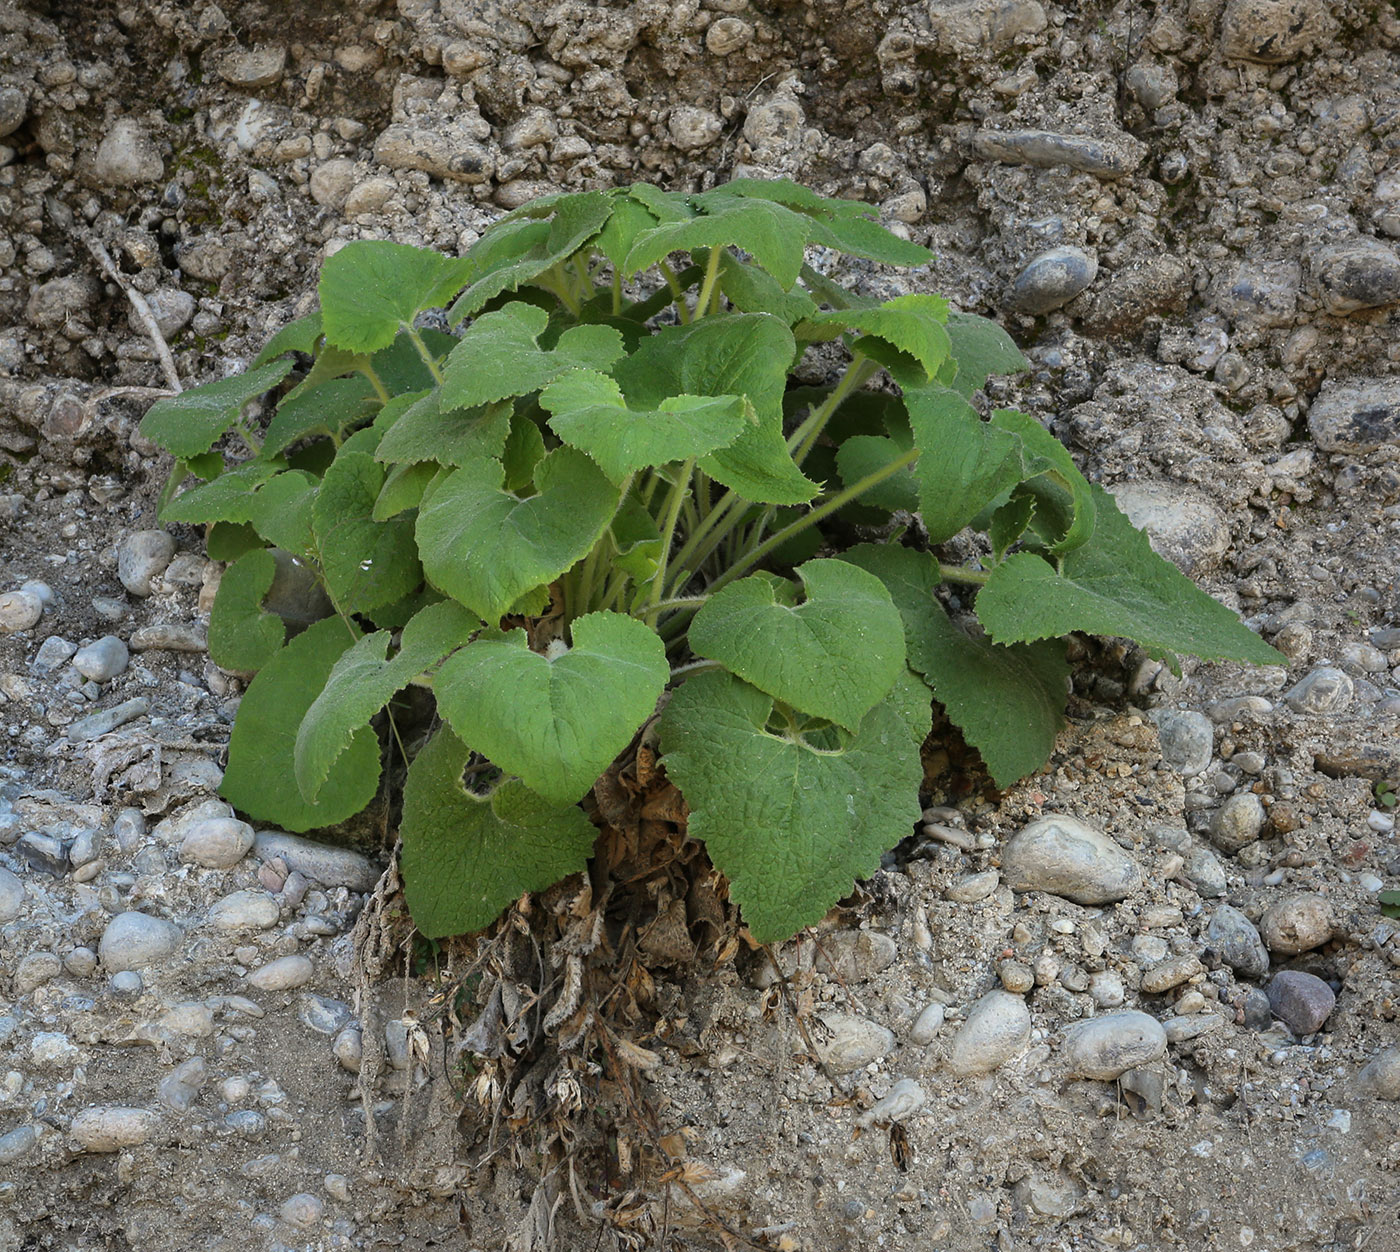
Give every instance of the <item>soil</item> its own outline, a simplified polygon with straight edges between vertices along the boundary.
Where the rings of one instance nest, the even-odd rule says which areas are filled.
[[[1400,255],[1400,16],[1373,0],[1183,0],[1065,5],[1029,0],[692,0],[603,4],[432,0],[229,3],[0,3],[0,595],[37,580],[52,592],[38,624],[0,636],[0,864],[25,882],[28,904],[0,929],[0,1249],[405,1248],[1139,1249],[1400,1250],[1400,1083],[1378,1086],[1360,1071],[1399,1040],[1400,924],[1383,918],[1376,893],[1400,884],[1386,785],[1400,783]],[[516,946],[545,925],[559,942],[592,926],[590,883],[549,892],[483,945],[414,943],[390,872],[373,894],[328,882],[293,900],[286,863],[197,872],[120,831],[132,807],[154,824],[212,795],[241,685],[199,649],[214,576],[200,532],[171,526],[176,556],[140,596],[118,579],[117,547],[155,520],[169,464],[135,427],[170,378],[132,296],[150,305],[184,387],[246,367],[271,332],[312,306],[319,261],[350,238],[387,238],[459,251],[503,211],[548,191],[647,182],[698,189],[735,175],[784,175],[870,204],[939,259],[914,276],[847,269],[873,291],[933,290],[1006,324],[1033,363],[1029,374],[990,384],[986,400],[1038,414],[1183,568],[1286,653],[1277,670],[1187,663],[1180,675],[1124,646],[1080,640],[1070,724],[1044,772],[996,794],[953,739],[930,760],[930,824],[821,926],[780,954],[781,981],[718,912],[710,931],[660,908],[608,970],[627,989],[610,1011],[606,1056],[548,1043],[518,1003],[463,1049],[483,976],[506,995],[558,988],[570,967],[525,969]],[[1134,859],[1142,881],[1123,901],[1084,906],[1047,891],[971,890],[1028,821],[1060,813],[1097,826]],[[1302,893],[1325,901],[1331,936],[1297,953],[1274,947],[1271,970],[1312,973],[1338,997],[1320,1030],[1296,1035],[1257,1003],[1269,979],[1236,974],[1205,937],[1222,901],[1256,921]],[[192,936],[186,959],[127,1000],[83,960],[112,912],[161,909]],[[1100,975],[1168,1029],[1166,1053],[1112,1082],[1073,1076],[1063,1046],[1070,1026],[1116,1007]],[[193,1110],[105,1151],[74,1136],[83,1107],[147,1108],[175,1064],[200,1057],[211,1074]],[[970,1008],[1002,985],[1025,997],[1031,1035],[990,1073],[963,1073],[952,1057]],[[236,940],[209,933],[210,900],[238,888],[282,893],[278,929]],[[170,627],[112,680],[87,689],[58,647]],[[316,981],[246,1007],[248,969],[301,950],[315,957]],[[1249,792],[1267,814],[1260,837],[1231,852],[1212,833],[1225,798]],[[1209,763],[1188,773],[1159,721],[1170,710],[1208,715]],[[1089,282],[1044,296],[1044,253],[1078,248]],[[311,991],[357,1016],[358,1073],[336,1058],[349,1017],[322,1031]],[[104,737],[73,736],[84,717],[138,699],[145,707]],[[382,862],[393,849],[381,815],[348,837]],[[209,1031],[181,1031],[160,1014],[217,1001]],[[1186,861],[1211,849],[1224,873],[1223,894],[1205,888]],[[887,1117],[878,1101],[909,1079],[923,1098]],[[1311,701],[1296,686],[1321,669],[1344,695]],[[1153,969],[1193,956],[1184,980],[1154,992]],[[859,1065],[833,1063],[855,1032],[875,1041]],[[100,831],[99,855],[82,860],[70,848],[77,830]],[[636,827],[691,857],[653,813]]]

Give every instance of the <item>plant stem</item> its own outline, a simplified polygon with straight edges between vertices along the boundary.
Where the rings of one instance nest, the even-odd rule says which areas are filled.
[[[622,281],[619,273],[614,269],[611,282],[612,304],[612,310],[613,316],[621,316],[623,300]]]
[[[689,494],[696,458],[692,457],[681,466],[665,508],[664,520],[661,529],[661,545],[659,561],[647,607],[646,620],[649,625],[655,627],[658,614],[657,606],[663,599],[665,581],[670,551],[682,505]]]
[[[564,270],[562,262],[554,265],[547,273],[534,281],[557,297],[576,318],[581,313],[581,304],[570,290],[570,275]],[[547,277],[551,279],[548,284],[542,280]]]
[[[443,380],[443,374],[436,360],[424,342],[416,328],[406,325],[405,330],[435,382],[441,384]]]
[[[744,556],[716,579],[707,589],[711,594],[744,574],[772,551],[791,538],[814,525],[867,491],[913,463],[919,457],[919,450],[915,448],[861,479],[826,502],[771,536]]]
[[[672,294],[680,325],[688,325],[691,319],[684,297],[684,289],[681,287],[677,276],[665,260],[658,262],[658,268],[662,274]]]
[[[814,446],[831,418],[841,403],[864,384],[880,367],[856,351],[845,372],[836,387],[821,405],[814,409],[788,440],[788,447],[796,464],[801,465]]]
[[[709,307],[720,273],[720,264],[724,250],[721,246],[713,246],[710,250],[703,281],[696,302],[693,320],[698,320],[708,314]]]
[[[989,572],[975,570],[962,566],[949,565],[940,563],[938,567],[941,580],[949,582],[956,582],[979,586],[986,585],[991,576]]]
[[[702,659],[685,664],[671,670],[671,676],[673,680],[682,675],[712,669],[722,668],[719,662],[707,659]]]
[[[360,371],[371,383],[381,403],[387,403],[391,398],[390,394],[378,375],[369,364],[367,358],[364,364],[360,366]]]
[[[697,609],[706,603],[709,597],[705,595],[690,597],[678,597],[665,599],[651,606],[656,612],[664,612],[677,609],[692,608]]]

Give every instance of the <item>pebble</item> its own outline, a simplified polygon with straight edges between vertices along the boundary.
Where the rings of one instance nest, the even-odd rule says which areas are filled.
[[[1341,315],[1362,310],[1384,307],[1400,301],[1400,257],[1389,247],[1377,240],[1360,237],[1323,248],[1312,258],[1311,267],[1324,307],[1330,312]]]
[[[1183,873],[1201,897],[1209,899],[1218,898],[1226,893],[1228,883],[1225,868],[1217,856],[1207,848],[1193,847],[1187,854]]]
[[[1318,947],[1330,940],[1332,933],[1332,920],[1328,902],[1319,895],[1305,893],[1288,896],[1272,905],[1264,912],[1259,928],[1262,938],[1271,952],[1283,955],[1295,955]]]
[[[1347,708],[1353,699],[1354,687],[1352,679],[1342,670],[1328,666],[1318,666],[1284,694],[1284,700],[1296,713],[1326,715],[1337,713]]]
[[[1124,1003],[1126,994],[1123,981],[1119,974],[1113,971],[1097,971],[1089,977],[1089,993],[1096,1006],[1102,1008],[1116,1008]]]
[[[74,722],[67,727],[66,736],[70,742],[76,743],[90,741],[108,733],[126,723],[146,715],[149,711],[149,702],[143,697],[136,697],[108,709],[97,712]]]
[[[1065,245],[1051,249],[1036,256],[1017,275],[1006,301],[1008,308],[1030,315],[1040,315],[1061,307],[1085,290],[1092,282],[1098,271],[1097,255],[1074,246]]]
[[[145,1143],[154,1132],[158,1120],[155,1114],[144,1108],[116,1106],[97,1106],[85,1109],[74,1116],[69,1128],[69,1133],[85,1151],[97,1153],[114,1152]]]
[[[976,903],[986,899],[1000,886],[1001,876],[997,870],[988,870],[965,876],[945,891],[945,898],[950,901],[960,903]]]
[[[208,924],[216,929],[226,931],[253,930],[266,930],[277,924],[280,917],[280,908],[275,898],[266,892],[254,890],[239,890],[225,896],[214,904],[209,912]]]
[[[93,173],[100,182],[112,187],[130,187],[159,181],[165,174],[164,162],[157,147],[143,125],[133,117],[117,118],[99,145],[93,159]]]
[[[136,911],[127,911],[116,915],[108,922],[98,946],[99,957],[105,969],[113,973],[137,970],[160,962],[176,951],[182,938],[182,930],[172,922]]]
[[[882,1058],[892,1050],[896,1041],[892,1031],[868,1019],[854,1014],[834,1012],[824,1012],[817,1015],[830,1033],[826,1039],[814,1041],[818,1054],[827,1067],[837,1074],[849,1073],[862,1068]]]
[[[1187,574],[1198,575],[1213,569],[1230,549],[1230,528],[1224,513],[1212,500],[1194,488],[1164,481],[1131,481],[1114,486],[1114,501],[1134,525],[1146,531],[1155,551],[1173,562]]]
[[[14,633],[30,629],[40,621],[43,613],[43,606],[39,598],[32,593],[20,590],[0,594],[0,631]]]
[[[72,659],[74,668],[85,678],[99,683],[108,681],[124,672],[129,664],[129,651],[125,643],[117,636],[108,635],[77,650]]]
[[[16,850],[25,860],[31,868],[57,876],[63,875],[68,869],[68,850],[62,841],[47,835],[32,832],[23,836],[16,845]]]
[[[1116,1079],[1126,1071],[1148,1064],[1163,1056],[1168,1040],[1161,1024],[1147,1013],[1132,1010],[1086,1019],[1071,1026],[1065,1033],[1064,1053],[1072,1074],[1078,1077],[1109,1081]]]
[[[981,130],[972,137],[973,153],[980,158],[1013,164],[1051,167],[1063,165],[1109,179],[1123,177],[1136,169],[1147,153],[1146,145],[1125,132],[1118,131],[1103,137],[1057,133],[1040,130],[1021,130],[1003,131]]]
[[[186,1112],[193,1106],[208,1079],[209,1073],[207,1063],[201,1057],[193,1057],[183,1062],[161,1081],[158,1087],[158,1097],[162,1104],[176,1112]]]
[[[332,1053],[342,1068],[353,1073],[358,1073],[361,1065],[363,1049],[362,1032],[357,1026],[346,1026],[337,1033],[332,1044]]]
[[[28,115],[29,101],[25,91],[13,86],[8,86],[0,90],[0,138],[5,138],[18,129]]]
[[[1149,718],[1157,726],[1163,760],[1175,771],[1185,777],[1192,777],[1203,772],[1210,765],[1214,746],[1214,728],[1209,719],[1199,712],[1156,709],[1149,712]]]
[[[1365,1094],[1375,1098],[1391,1101],[1400,1100],[1400,1047],[1390,1047],[1380,1051],[1359,1071],[1356,1081],[1358,1088]]]
[[[1015,892],[1045,891],[1084,905],[1100,905],[1122,900],[1139,885],[1141,878],[1137,865],[1118,845],[1098,830],[1075,818],[1059,815],[1037,819],[1010,840],[1002,853],[1002,877]]]
[[[1229,0],[1221,20],[1220,49],[1225,57],[1271,65],[1282,64],[1297,58],[1313,41],[1322,27],[1319,0]]]
[[[117,550],[117,572],[119,580],[130,594],[144,599],[152,594],[151,581],[164,572],[174,557],[176,547],[174,537],[162,530],[140,530],[127,535],[120,543]]]
[[[314,974],[314,965],[308,957],[299,954],[286,956],[273,961],[251,972],[248,976],[249,983],[261,991],[282,991],[298,988],[310,981]]]
[[[1001,990],[995,990],[985,994],[971,1006],[953,1041],[949,1057],[949,1067],[956,1075],[969,1076],[990,1073],[1021,1052],[1029,1042],[1031,1029],[1030,1014],[1023,997]]]
[[[374,160],[392,169],[419,170],[436,177],[467,184],[478,184],[490,179],[495,169],[495,161],[490,151],[474,139],[468,128],[450,123],[429,128],[396,123],[390,125],[377,137],[374,147]]]
[[[1296,970],[1283,970],[1275,976],[1268,987],[1268,994],[1271,1011],[1298,1037],[1311,1035],[1321,1028],[1336,1005],[1336,996],[1326,982],[1312,974]]]
[[[111,978],[111,986],[114,992],[126,996],[135,996],[141,994],[144,989],[144,981],[138,972],[130,970],[125,970],[117,973]]]
[[[1258,930],[1243,913],[1227,904],[1220,904],[1216,909],[1206,930],[1205,942],[1219,955],[1220,959],[1238,974],[1250,979],[1260,979],[1268,972],[1270,961],[1268,952]]]
[[[1022,962],[1009,960],[1001,962],[998,971],[998,975],[1004,989],[1009,992],[1023,994],[1031,990],[1036,982],[1034,971]]]
[[[37,651],[31,666],[38,673],[49,673],[68,661],[77,652],[77,646],[68,640],[56,635],[45,639]]]
[[[179,859],[183,862],[196,864],[206,868],[230,869],[245,857],[254,845],[254,831],[250,825],[232,817],[214,817],[199,821],[189,827],[180,844]]]
[[[208,651],[207,630],[203,624],[160,623],[140,627],[130,636],[130,648],[135,651],[162,650],[189,653],[203,653]]]
[[[927,1102],[926,1093],[914,1079],[904,1078],[897,1081],[888,1094],[878,1100],[875,1104],[856,1119],[856,1125],[864,1129],[877,1124],[885,1124],[904,1121]]]
[[[1141,990],[1147,994],[1160,994],[1185,982],[1203,972],[1204,968],[1198,958],[1193,954],[1185,954],[1178,957],[1163,961],[1145,971],[1141,981]]]
[[[173,339],[193,318],[197,309],[196,297],[181,289],[174,287],[158,287],[146,297],[148,306],[160,332],[168,340]],[[128,323],[134,333],[146,333],[145,326],[133,309],[128,315]]]
[[[814,967],[817,971],[848,983],[865,982],[894,963],[898,953],[897,945],[889,935],[876,931],[862,930],[854,931],[846,930],[822,938],[815,956]]]
[[[309,193],[317,204],[338,210],[343,207],[356,182],[356,162],[344,157],[328,160],[318,165],[311,173],[308,184]]]
[[[219,75],[231,86],[242,89],[250,89],[273,85],[281,80],[287,57],[287,48],[280,44],[266,44],[247,49],[236,48],[223,58],[219,65]]]
[[[1323,451],[1364,455],[1388,445],[1400,445],[1400,379],[1362,379],[1343,382],[1327,381],[1309,409],[1307,420],[1308,430],[1317,446]]]
[[[213,1034],[215,1025],[212,1009],[202,1001],[182,1001],[172,1006],[160,1019],[160,1024],[163,1028],[188,1038],[207,1038]]]
[[[1163,1021],[1162,1026],[1168,1043],[1179,1043],[1191,1040],[1216,1029],[1227,1020],[1220,1014],[1176,1015]]]
[[[279,1216],[284,1223],[301,1228],[308,1228],[317,1224],[324,1214],[324,1202],[316,1195],[309,1193],[299,1193],[288,1198],[279,1208]]]
[[[946,1014],[945,1004],[935,1001],[925,1007],[914,1021],[910,1031],[910,1041],[918,1045],[928,1045],[938,1034],[944,1025]]]
[[[21,879],[10,870],[0,867],[0,926],[17,918],[22,911],[25,899],[25,888]]]
[[[1261,696],[1250,695],[1229,698],[1213,703],[1207,710],[1210,719],[1216,724],[1230,723],[1240,720],[1253,720],[1262,719],[1272,713],[1274,707],[1271,701]]]
[[[697,151],[709,146],[717,140],[723,131],[723,121],[718,115],[709,110],[689,105],[681,105],[672,110],[667,123],[667,129],[672,142],[679,150],[687,152]]]
[[[56,954],[49,952],[35,952],[26,955],[17,964],[14,974],[14,989],[17,996],[23,996],[52,980],[62,972],[62,962]]]
[[[368,892],[374,889],[383,871],[367,857],[351,849],[338,847],[280,832],[259,832],[255,837],[254,853],[265,863],[280,857],[289,868],[325,886],[342,886],[356,892]]]
[[[1258,840],[1263,829],[1267,815],[1259,796],[1251,792],[1241,792],[1230,796],[1212,818],[1210,829],[1211,841],[1224,852],[1232,854]]]
[[[18,1162],[40,1141],[40,1128],[33,1123],[19,1127],[5,1134],[0,1136],[0,1165],[8,1165]]]
[[[355,1021],[355,1014],[349,1005],[341,1001],[312,994],[306,994],[300,998],[298,1005],[298,1016],[307,1027],[320,1034],[334,1035]]]

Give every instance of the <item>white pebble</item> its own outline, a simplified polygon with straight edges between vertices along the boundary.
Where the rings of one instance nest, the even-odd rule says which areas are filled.
[[[208,919],[211,926],[223,931],[256,930],[265,930],[275,925],[281,916],[277,901],[269,893],[253,890],[241,890],[225,896],[211,908]]]
[[[162,961],[178,948],[182,935],[180,928],[172,922],[134,911],[117,914],[107,925],[99,944],[98,952],[103,966],[111,973],[133,971]]]
[[[983,995],[972,1007],[954,1039],[948,1065],[956,1075],[969,1076],[990,1073],[1021,1052],[1029,1042],[1031,1027],[1029,1010],[1021,996],[998,990]]]
[[[229,817],[219,817],[202,820],[189,828],[180,845],[179,858],[182,862],[195,864],[208,868],[225,869],[233,867],[251,850],[254,842],[254,829],[245,822]]]
[[[910,1041],[916,1044],[926,1045],[935,1038],[944,1025],[946,1010],[943,1004],[936,1001],[927,1006],[916,1018],[910,1032]]]
[[[863,1017],[845,1013],[826,1012],[819,1015],[820,1019],[830,1033],[828,1038],[816,1041],[817,1050],[824,1063],[834,1072],[840,1074],[849,1073],[866,1066],[886,1055],[895,1046],[895,1036],[888,1029]]]
[[[43,614],[43,607],[39,599],[30,593],[22,591],[12,591],[0,595],[0,631],[13,633],[30,629],[38,623]]]
[[[314,974],[314,966],[308,958],[302,955],[289,955],[273,961],[248,974],[249,983],[260,990],[269,991],[279,991],[297,988],[309,982]]]
[[[70,1134],[85,1151],[99,1153],[114,1152],[146,1142],[154,1131],[158,1119],[154,1113],[142,1108],[115,1106],[98,1106],[85,1109],[75,1115],[70,1125]]]
[[[926,1094],[916,1081],[906,1078],[898,1081],[887,1095],[878,1100],[872,1107],[856,1119],[856,1125],[863,1128],[871,1125],[903,1121],[926,1103]]]
[[[73,666],[84,678],[97,682],[106,682],[124,672],[129,664],[129,651],[125,643],[117,636],[109,635],[79,649],[73,657]]]
[[[1066,1031],[1064,1049],[1070,1072],[1079,1077],[1112,1081],[1128,1070],[1140,1067],[1159,1058],[1166,1049],[1167,1040],[1162,1025],[1148,1014],[1132,1010],[1079,1021]]]
[[[117,552],[117,571],[119,580],[130,594],[143,598],[152,595],[151,581],[165,571],[174,556],[175,544],[173,537],[163,530],[141,530],[128,535],[120,542]]]

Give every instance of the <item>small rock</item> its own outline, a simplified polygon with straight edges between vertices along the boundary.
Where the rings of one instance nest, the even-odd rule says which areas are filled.
[[[1090,976],[1089,993],[1096,1006],[1102,1008],[1115,1008],[1122,1005],[1125,999],[1125,988],[1121,977],[1115,971],[1098,971]]]
[[[709,146],[718,139],[723,130],[723,122],[721,118],[709,110],[683,104],[673,109],[668,120],[667,129],[673,144],[679,149],[686,152],[697,151]]]
[[[203,624],[159,623],[141,627],[134,631],[130,638],[130,648],[135,651],[163,650],[187,653],[203,653],[208,651],[207,630]]]
[[[1230,548],[1231,536],[1229,524],[1222,510],[1202,492],[1190,487],[1163,481],[1134,481],[1116,485],[1112,492],[1115,502],[1134,525],[1146,531],[1155,551],[1173,562],[1187,574],[1195,576],[1215,568]]]
[[[1356,1078],[1357,1087],[1365,1094],[1374,1098],[1391,1101],[1400,1100],[1400,1047],[1391,1047],[1382,1050],[1361,1069]]]
[[[39,599],[31,593],[23,591],[13,591],[0,594],[0,631],[11,633],[27,630],[39,623],[43,613],[43,606]]]
[[[1029,991],[1035,986],[1036,981],[1034,971],[1022,962],[1008,960],[1002,962],[998,969],[998,975],[1003,987],[1006,991],[1021,995]]]
[[[348,194],[343,207],[346,215],[350,217],[379,212],[398,192],[398,184],[391,178],[377,176],[360,181]]]
[[[215,903],[209,912],[208,923],[216,929],[226,931],[253,930],[266,930],[277,924],[280,917],[280,908],[275,898],[266,892],[253,890],[240,890],[227,895]]]
[[[40,1141],[40,1128],[33,1123],[19,1127],[5,1134],[0,1136],[0,1165],[10,1165],[18,1162]]]
[[[52,980],[62,972],[62,962],[56,954],[49,952],[35,952],[26,955],[17,964],[14,971],[14,988],[17,996],[23,996]]]
[[[1260,1033],[1269,1029],[1273,1022],[1273,1015],[1268,995],[1259,988],[1248,988],[1239,1006],[1245,1025],[1250,1029]]]
[[[706,48],[712,54],[718,57],[726,57],[746,46],[753,39],[754,29],[750,23],[736,17],[723,17],[713,22],[706,31]]]
[[[818,972],[836,977],[849,984],[866,981],[891,965],[897,957],[898,948],[891,936],[875,931],[861,930],[857,931],[843,931],[823,938],[815,956],[814,967]]]
[[[63,875],[68,869],[68,849],[63,841],[38,832],[31,832],[21,837],[16,846],[16,850],[25,860],[31,868],[57,876]]]
[[[254,838],[253,828],[246,823],[230,817],[216,817],[203,820],[189,827],[180,844],[179,858],[182,862],[195,864],[208,868],[227,869],[237,864],[253,848]]]
[[[160,1019],[160,1026],[164,1029],[189,1038],[207,1038],[214,1034],[215,1024],[213,1013],[209,1006],[201,1001],[182,1001],[172,1006]]]
[[[353,850],[317,842],[297,836],[274,831],[266,831],[255,835],[255,853],[265,863],[280,857],[288,867],[325,886],[343,886],[353,891],[366,892],[374,890],[382,871],[368,858]]]
[[[1258,840],[1268,817],[1259,797],[1252,792],[1240,792],[1230,796],[1212,818],[1210,833],[1211,841],[1224,852],[1232,854]]]
[[[1185,982],[1203,972],[1203,967],[1196,955],[1188,953],[1156,964],[1144,972],[1141,982],[1141,990],[1146,994],[1160,994]]]
[[[1084,905],[1099,905],[1122,900],[1140,884],[1140,872],[1131,858],[1103,833],[1074,818],[1060,815],[1038,819],[1012,838],[1003,850],[1002,877],[1015,892],[1045,891]]]
[[[1361,310],[1384,307],[1400,301],[1400,257],[1390,248],[1376,240],[1360,237],[1324,248],[1312,259],[1312,273],[1324,305],[1330,312],[1341,315]]]
[[[1214,744],[1213,726],[1207,717],[1198,712],[1155,709],[1148,714],[1158,730],[1163,760],[1183,777],[1192,777],[1204,771],[1211,762]]]
[[[1305,971],[1285,970],[1277,974],[1269,985],[1268,994],[1271,1010],[1298,1038],[1310,1035],[1320,1029],[1336,1005],[1336,997],[1331,988],[1321,979]]]
[[[1146,1012],[1125,1011],[1079,1021],[1066,1031],[1064,1050],[1072,1074],[1079,1077],[1109,1081],[1116,1079],[1126,1071],[1148,1064],[1162,1056],[1168,1040],[1161,1024]]]
[[[1220,1027],[1226,1020],[1222,1014],[1198,1014],[1194,1015],[1180,1015],[1167,1018],[1162,1024],[1168,1043],[1179,1043],[1191,1040]]]
[[[997,870],[988,870],[967,875],[947,889],[944,897],[950,901],[961,903],[976,903],[984,900],[992,894],[1000,884],[1001,876]]]
[[[309,958],[298,954],[280,958],[251,972],[248,976],[249,983],[261,991],[282,991],[298,988],[310,981],[314,974],[314,967]]]
[[[113,973],[136,970],[159,963],[176,951],[182,938],[182,931],[173,923],[141,912],[129,911],[118,914],[107,924],[99,944],[98,953],[104,968]]]
[[[77,652],[77,646],[70,641],[55,635],[45,639],[36,653],[31,667],[38,673],[49,673],[65,663]]]
[[[77,650],[73,657],[73,666],[83,677],[99,683],[106,682],[124,672],[129,664],[129,651],[125,643],[117,636],[108,635]]]
[[[1261,979],[1268,971],[1270,962],[1268,952],[1258,930],[1243,913],[1227,904],[1220,904],[1216,909],[1207,928],[1205,941],[1219,956],[1222,961],[1244,978]]]
[[[1354,685],[1351,679],[1344,671],[1328,666],[1318,666],[1284,694],[1285,701],[1295,712],[1318,715],[1328,715],[1340,712],[1348,707],[1354,695]]]
[[[300,1193],[290,1197],[280,1206],[279,1213],[281,1220],[289,1225],[305,1229],[316,1225],[321,1219],[324,1213],[324,1203],[319,1197],[309,1193]]]
[[[956,1075],[969,1076],[990,1073],[1021,1052],[1029,1042],[1031,1027],[1029,1010],[1021,996],[998,990],[988,992],[973,1004],[954,1038],[949,1058],[949,1066]]]
[[[1282,899],[1268,908],[1261,919],[1260,933],[1269,951],[1283,955],[1296,955],[1320,946],[1328,941],[1332,934],[1332,919],[1328,903],[1323,897],[1313,894],[1295,894]]]
[[[193,295],[177,287],[158,287],[145,298],[161,334],[168,340],[174,339],[193,318],[197,309],[197,303]],[[128,321],[133,333],[146,333],[145,326],[133,309],[128,315]]]
[[[1008,307],[1016,311],[1036,316],[1049,312],[1066,304],[1089,286],[1097,274],[1098,264],[1096,256],[1077,247],[1066,245],[1038,254],[1017,274],[1006,302]]]
[[[419,127],[395,123],[386,128],[377,138],[374,147],[374,158],[381,164],[394,169],[420,170],[436,177],[467,184],[483,183],[491,177],[495,169],[495,161],[489,150],[473,139],[467,130],[457,125],[445,124],[440,128]]]
[[[919,1045],[926,1045],[932,1041],[943,1027],[946,1014],[945,1006],[941,1002],[935,1001],[924,1008],[915,1020],[910,1031],[910,1041]]]
[[[1308,429],[1316,445],[1324,451],[1363,455],[1388,445],[1400,444],[1400,379],[1362,379],[1344,382],[1326,381],[1308,412]]]
[[[144,1108],[114,1106],[98,1106],[85,1109],[74,1116],[68,1132],[81,1146],[84,1151],[99,1153],[114,1152],[145,1143],[154,1132],[158,1120],[155,1114]]]
[[[335,158],[321,163],[310,175],[308,188],[313,200],[318,204],[338,210],[344,206],[356,180],[356,162],[347,158]]]
[[[0,925],[13,921],[19,916],[23,909],[26,892],[22,880],[10,870],[0,867]]]
[[[1241,696],[1225,699],[1211,704],[1206,712],[1215,724],[1223,724],[1241,720],[1253,720],[1265,718],[1273,711],[1273,704],[1263,696]]]
[[[1145,109],[1156,110],[1172,102],[1180,88],[1176,73],[1170,66],[1157,64],[1149,61],[1139,61],[1129,69],[1124,83]]]
[[[312,994],[305,994],[298,1000],[298,1017],[308,1028],[320,1034],[333,1035],[355,1022],[355,1015],[350,1006],[344,1002]]]
[[[1112,180],[1133,173],[1147,153],[1147,146],[1126,132],[1118,131],[1102,137],[1056,133],[1040,130],[982,131],[972,136],[973,153],[980,158],[1013,164],[1049,167],[1064,165]]]
[[[193,1106],[208,1078],[208,1066],[201,1057],[192,1057],[179,1065],[159,1083],[158,1096],[162,1104],[176,1112],[186,1112]]]
[[[873,1125],[904,1121],[927,1102],[926,1094],[916,1081],[905,1077],[896,1082],[890,1092],[857,1118],[856,1123],[857,1127],[867,1128]]]
[[[130,187],[158,181],[164,177],[165,167],[159,151],[144,126],[134,118],[123,117],[117,119],[99,145],[94,158],[93,171],[98,181],[112,187]]]
[[[144,598],[152,594],[151,581],[165,571],[174,556],[176,546],[173,537],[163,530],[144,530],[130,533],[120,542],[117,552],[117,571],[119,580],[130,594]]]
[[[959,56],[984,58],[1008,50],[1018,36],[1038,34],[1046,29],[1048,20],[1043,6],[1036,0],[942,0],[927,7],[926,21],[939,51]]]
[[[361,1065],[363,1044],[361,1031],[358,1027],[346,1026],[338,1032],[332,1044],[332,1052],[339,1064],[349,1072],[358,1073]]]
[[[231,87],[249,89],[273,85],[281,79],[287,58],[287,50],[285,46],[277,44],[259,46],[252,49],[238,49],[225,56],[219,66],[219,74]]]
[[[1220,46],[1223,55],[1230,59],[1251,61],[1269,65],[1282,64],[1298,57],[1314,42],[1326,24],[1318,0],[1229,0],[1221,21]]]
[[[863,1068],[887,1055],[895,1045],[895,1037],[890,1030],[863,1017],[848,1013],[824,1012],[817,1015],[829,1033],[828,1037],[814,1041],[821,1060],[836,1074],[845,1074]]]
[[[149,712],[149,702],[143,697],[137,697],[75,721],[67,727],[66,736],[71,743],[85,742],[99,737]]]
[[[7,137],[21,126],[28,114],[29,101],[26,92],[15,86],[8,86],[0,90],[0,139]]]
[[[1225,270],[1212,288],[1214,306],[1236,323],[1249,323],[1263,327],[1288,326],[1294,318],[1302,283],[1302,268],[1296,261],[1273,261],[1253,259],[1240,262],[1234,270]]]
[[[1187,854],[1183,873],[1201,897],[1209,899],[1218,898],[1225,894],[1228,884],[1226,871],[1218,857],[1207,848],[1193,847]]]

